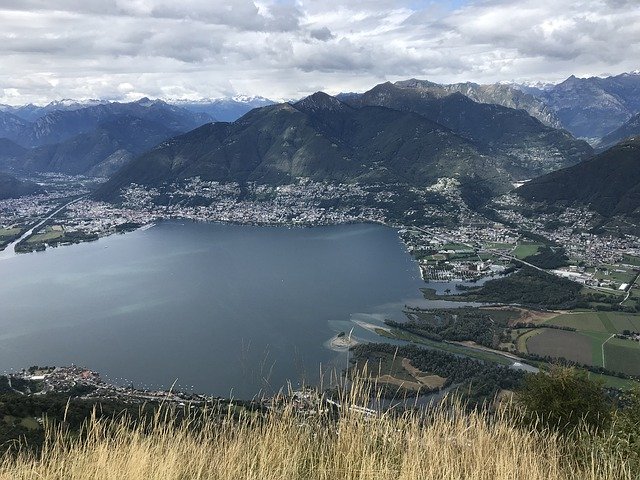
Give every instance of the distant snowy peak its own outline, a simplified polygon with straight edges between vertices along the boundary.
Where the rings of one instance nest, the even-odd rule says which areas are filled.
[[[216,121],[233,122],[254,108],[261,107],[277,103],[269,99],[258,96],[236,95],[235,96],[222,98],[193,100],[184,99],[168,100],[169,103],[186,109],[193,112],[204,113],[208,115]]]
[[[262,104],[266,103],[269,104],[273,104],[273,101],[264,97],[258,96],[236,95],[230,98],[236,102],[251,104],[255,104],[258,103]]]
[[[235,95],[230,97],[206,98],[198,99],[167,99],[167,103],[178,105],[202,105],[217,104],[234,103],[256,105],[268,105],[276,103],[274,101],[264,97],[259,96],[239,95]]]
[[[54,100],[44,107],[56,108],[60,109],[67,108],[65,109],[74,108],[81,108],[91,106],[93,106],[110,103],[106,100],[90,99],[81,100],[71,99],[62,99],[60,100]]]

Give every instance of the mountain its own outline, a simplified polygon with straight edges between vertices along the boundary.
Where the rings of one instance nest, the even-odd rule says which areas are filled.
[[[582,163],[532,180],[516,190],[517,195],[531,202],[551,204],[576,205],[584,205],[605,217],[617,215],[628,215],[640,220],[640,137],[625,141]]]
[[[53,101],[44,106],[40,106],[32,104],[23,105],[14,107],[5,105],[0,106],[0,110],[8,112],[28,122],[32,122],[40,118],[49,113],[60,110],[65,111],[71,111],[93,106],[110,103],[108,101],[102,100],[84,100],[82,101],[67,99]]]
[[[0,111],[0,138],[4,138],[13,140],[18,139],[21,135],[28,127],[28,123],[19,117],[8,111]]]
[[[280,104],[252,110],[234,123],[216,123],[206,125],[186,134],[165,142],[126,165],[98,190],[96,198],[113,201],[117,199],[121,188],[133,183],[152,186],[197,176],[203,179],[224,182],[242,182],[251,181],[270,184],[285,184],[302,177],[320,181],[373,183],[380,182],[397,182],[426,187],[442,176],[458,178],[465,187],[492,191],[508,191],[510,178],[502,172],[496,159],[482,154],[473,143],[425,117],[413,113],[372,106],[353,107],[321,92],[293,104]]]
[[[217,121],[233,122],[254,108],[275,104],[272,100],[267,99],[263,97],[255,97],[237,96],[232,98],[228,98],[194,101],[187,101],[181,100],[173,102],[175,105],[195,113],[205,114]]]
[[[77,135],[90,132],[96,129],[99,125],[112,120],[116,117],[125,116],[135,117],[143,120],[161,124],[175,132],[186,132],[212,120],[208,115],[200,113],[194,113],[182,108],[157,100],[151,100],[144,98],[138,101],[129,103],[109,103],[69,110],[55,110],[39,118],[32,122],[28,122],[10,113],[0,111],[0,137],[5,137],[25,147],[35,147],[63,142]]]
[[[355,98],[346,101],[353,106],[381,106],[398,110],[414,112],[446,127],[477,144],[488,155],[503,157],[502,167],[513,177],[517,179],[529,178],[577,163],[593,154],[592,148],[585,142],[574,139],[569,133],[546,126],[522,110],[518,110],[494,104],[479,103],[458,92],[450,94],[446,90],[434,89],[432,83],[413,80],[407,82],[383,83]]]
[[[602,78],[598,77],[584,78],[579,78],[572,76],[560,84],[542,89],[530,88],[522,89],[536,96],[547,104],[554,111],[564,127],[574,135],[578,137],[589,138],[600,138],[624,124],[632,116],[640,111],[640,74],[636,72]]]
[[[612,132],[604,136],[598,144],[597,147],[602,150],[603,150],[631,137],[640,136],[640,114],[636,114],[620,127]]]
[[[0,172],[0,200],[11,198],[17,198],[22,196],[40,193],[43,191],[40,186],[32,182],[20,180],[9,174]]]
[[[3,170],[3,166],[7,163],[12,162],[17,159],[24,155],[27,150],[23,147],[5,138],[0,138],[0,170]]]
[[[559,120],[551,108],[541,100],[530,94],[526,93],[512,85],[499,83],[482,85],[470,82],[454,84],[438,84],[422,80],[411,79],[411,80],[396,82],[395,85],[404,88],[416,88],[433,94],[440,97],[448,96],[454,93],[460,93],[477,102],[481,103],[501,105],[508,108],[525,110],[529,115],[540,120],[543,124],[555,128],[562,128]]]
[[[198,127],[212,119],[206,114],[193,112],[161,101],[144,98],[136,102],[126,103],[99,103],[89,106],[71,102],[57,102],[41,108],[60,108],[40,116],[34,122],[29,122],[7,111],[0,111],[0,136],[7,137],[2,141],[11,142],[13,153],[18,146],[23,151],[9,155],[4,153],[0,142],[0,170],[11,170],[28,174],[34,172],[55,172],[75,175],[79,174],[106,177],[137,155],[165,140]]]
[[[99,124],[96,129],[88,133],[83,133],[60,143],[35,148],[26,152],[17,160],[13,162],[14,169],[26,172],[55,172],[73,175],[86,175],[108,177],[133,157],[170,138],[181,132],[172,129],[162,124],[127,115],[120,115]]]

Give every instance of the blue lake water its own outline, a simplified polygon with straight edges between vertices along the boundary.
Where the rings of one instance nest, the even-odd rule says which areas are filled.
[[[320,370],[344,369],[348,354],[330,350],[325,344],[336,332],[353,330],[354,337],[374,340],[376,336],[354,322],[378,323],[387,318],[402,319],[402,306],[418,302],[422,283],[418,268],[401,243],[395,230],[377,225],[350,225],[309,228],[272,228],[184,222],[163,222],[147,230],[104,238],[98,241],[9,258],[0,262],[0,371],[30,366],[78,364],[100,371],[104,378],[123,384],[133,383],[137,387],[169,387],[175,380],[181,389],[218,395],[248,398],[259,393],[271,394],[287,383],[317,382]]]

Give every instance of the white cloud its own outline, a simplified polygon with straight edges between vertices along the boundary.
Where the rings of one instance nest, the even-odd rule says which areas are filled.
[[[555,0],[469,0],[454,10],[451,5],[460,5],[461,1],[339,0],[180,0],[0,0],[0,103],[46,102],[56,98],[131,98],[136,94],[154,97],[213,97],[237,93],[258,94],[275,98],[294,98],[322,89],[332,93],[366,89],[381,81],[417,77],[438,81],[559,80],[572,74],[583,76],[636,70],[640,56],[640,3],[630,0],[576,0],[562,3]]]

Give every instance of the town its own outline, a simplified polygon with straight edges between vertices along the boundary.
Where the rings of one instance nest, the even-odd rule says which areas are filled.
[[[294,183],[276,186],[205,181],[197,177],[156,188],[132,184],[123,190],[121,205],[95,201],[85,196],[90,190],[90,179],[50,175],[40,179],[49,193],[13,200],[0,200],[0,249],[21,234],[55,208],[72,198],[78,199],[18,245],[17,251],[28,251],[91,240],[172,219],[256,225],[312,226],[351,223],[379,223],[397,228],[409,252],[418,261],[423,280],[452,282],[475,281],[500,274],[513,262],[528,264],[530,259],[549,248],[560,251],[566,260],[555,266],[541,265],[549,273],[568,278],[596,289],[630,295],[636,281],[640,255],[640,239],[632,234],[618,235],[592,232],[594,214],[585,209],[568,208],[557,214],[526,216],[519,211],[520,201],[514,194],[503,195],[492,203],[501,218],[488,219],[469,208],[462,198],[456,179],[443,178],[424,190],[402,185],[377,185],[339,184],[302,179]],[[398,209],[395,204],[404,194],[413,196],[412,208]]]

